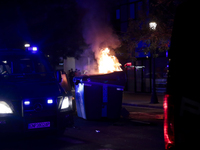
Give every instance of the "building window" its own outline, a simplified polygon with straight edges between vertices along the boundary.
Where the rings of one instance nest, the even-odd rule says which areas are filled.
[[[127,5],[122,5],[120,10],[121,12],[120,13],[121,17],[120,15],[121,18],[120,18],[122,22],[128,21],[128,11],[127,7],[128,9]]]
[[[117,9],[116,12],[116,19],[120,19],[120,9]]]
[[[133,3],[134,4],[130,4],[130,18],[135,19],[135,4]]]
[[[137,3],[137,18],[141,18],[144,17],[144,13],[143,2],[141,1]]]
[[[126,32],[127,31],[128,23],[127,22],[123,22],[122,24],[121,22],[121,30],[122,32]]]
[[[138,10],[141,11],[142,11],[143,2],[141,1],[139,2],[138,3]]]

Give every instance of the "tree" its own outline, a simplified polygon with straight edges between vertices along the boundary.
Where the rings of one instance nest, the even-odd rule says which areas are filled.
[[[158,0],[153,0],[149,2],[150,10],[147,14],[147,10],[143,9],[139,11],[136,21],[135,19],[129,19],[129,23],[127,31],[127,32],[121,34],[122,41],[122,45],[123,49],[121,49],[122,53],[126,52],[127,56],[131,59],[134,64],[137,59],[136,58],[138,52],[144,52],[146,55],[149,51],[150,52],[152,60],[152,77],[153,81],[152,86],[152,94],[151,103],[156,103],[158,102],[155,89],[155,59],[160,54],[158,53],[163,52],[168,50],[170,45],[170,41],[173,24],[173,20],[175,13],[175,9],[181,0],[169,0],[171,1],[162,0],[156,1]],[[149,23],[153,21],[157,24],[156,30],[153,29],[149,27]]]

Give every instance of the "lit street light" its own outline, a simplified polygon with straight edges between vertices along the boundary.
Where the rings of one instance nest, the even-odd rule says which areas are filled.
[[[158,100],[156,92],[155,77],[155,60],[154,56],[156,52],[156,50],[153,50],[151,54],[152,64],[152,89],[151,98],[151,102],[149,102],[153,104],[158,103]],[[155,32],[157,25],[157,23],[155,22],[150,22],[149,24],[150,30],[154,30]]]
[[[155,22],[150,22],[149,25],[150,29],[155,30],[156,30],[157,23]]]

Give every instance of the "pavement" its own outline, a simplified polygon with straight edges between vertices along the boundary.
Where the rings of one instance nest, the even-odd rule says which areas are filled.
[[[151,104],[151,94],[149,93],[132,93],[124,91],[122,103],[122,111],[122,116],[132,119],[143,121],[162,120],[164,115],[162,114],[164,113],[163,108],[163,103],[164,93],[157,93],[158,103],[154,104]],[[123,115],[126,111],[127,111],[126,115]],[[126,110],[123,110],[124,109]]]
[[[123,97],[122,105],[132,106],[139,107],[145,107],[159,109],[163,109],[163,100],[164,94],[162,93],[157,93],[158,103],[154,104],[149,103],[151,102],[151,94],[149,93],[136,93],[126,92],[125,90]]]

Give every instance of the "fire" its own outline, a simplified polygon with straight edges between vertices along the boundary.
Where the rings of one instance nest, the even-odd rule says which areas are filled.
[[[117,71],[122,71],[121,67],[120,67],[121,65],[118,60],[115,56],[111,56],[110,54],[110,50],[107,48],[103,49],[100,52],[100,57],[98,61],[98,65],[99,73],[107,73]]]

